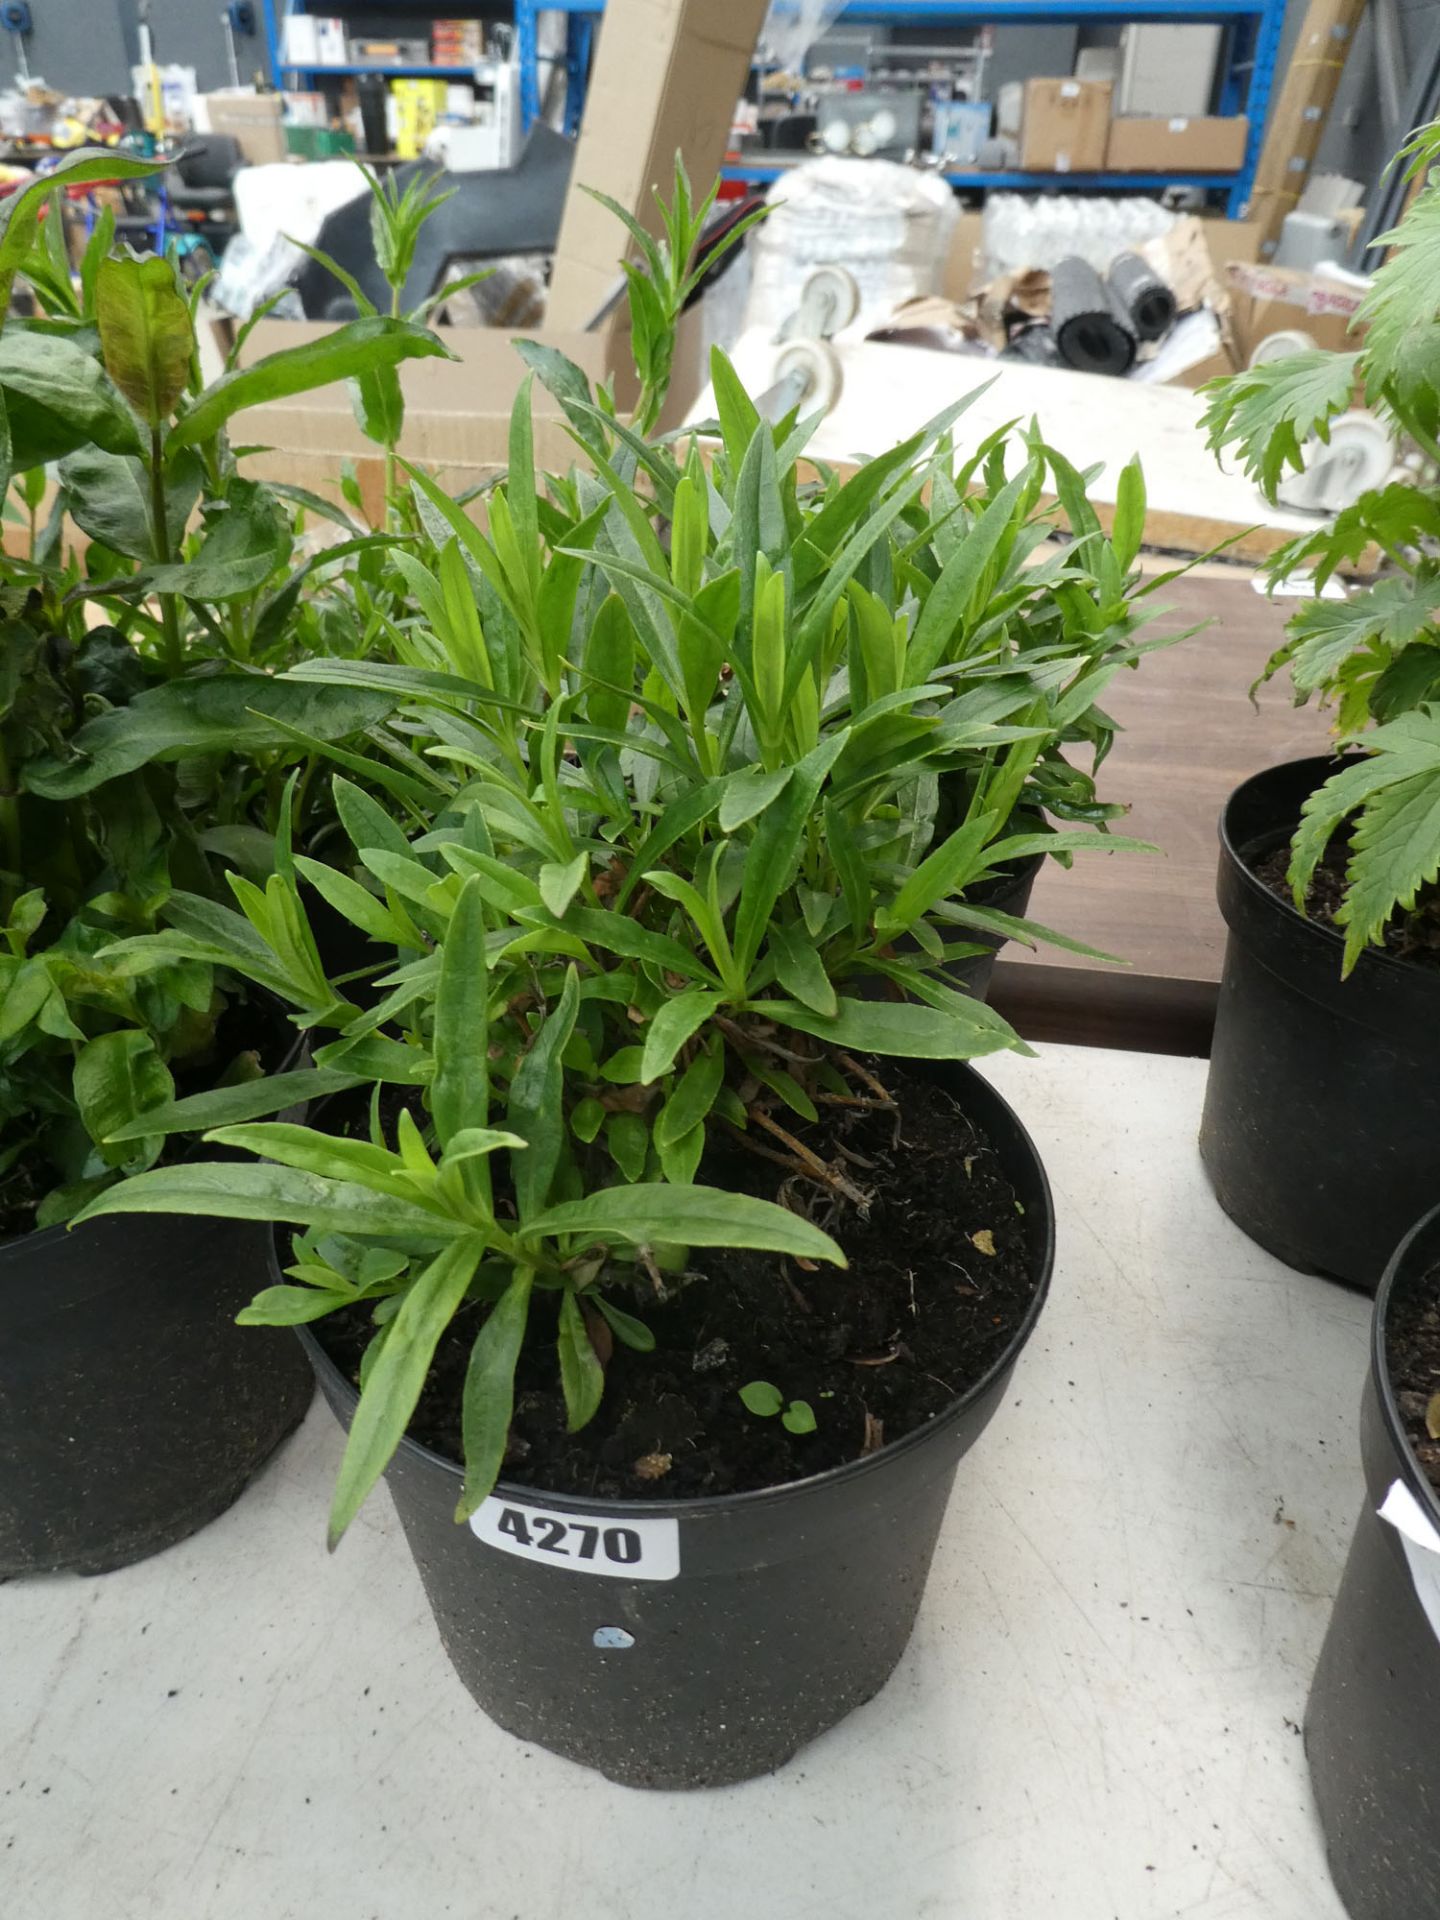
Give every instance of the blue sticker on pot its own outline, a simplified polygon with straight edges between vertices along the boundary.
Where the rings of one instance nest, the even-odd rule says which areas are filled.
[[[470,1526],[477,1537],[489,1546],[521,1558],[583,1574],[634,1580],[667,1581],[676,1578],[680,1572],[679,1523],[674,1518],[643,1518],[597,1515],[590,1519],[491,1496],[471,1515]]]

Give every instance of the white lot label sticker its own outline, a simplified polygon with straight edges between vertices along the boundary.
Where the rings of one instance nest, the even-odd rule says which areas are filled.
[[[1396,1480],[1377,1512],[1399,1532],[1417,1594],[1436,1636],[1440,1639],[1440,1536],[1424,1509],[1404,1482]]]
[[[491,1497],[470,1518],[471,1529],[485,1544],[518,1557],[580,1573],[632,1580],[671,1581],[680,1571],[678,1520],[670,1518],[607,1520],[602,1516],[590,1520]]]

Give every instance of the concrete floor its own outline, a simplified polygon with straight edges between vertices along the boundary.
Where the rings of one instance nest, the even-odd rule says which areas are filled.
[[[1362,1491],[1355,1436],[1369,1303],[1277,1265],[1218,1215],[1194,1151],[1203,1062],[1059,1048],[986,1066],[1031,1126],[1055,1184],[1061,1246],[1052,1298],[1000,1413],[964,1465],[912,1649],[886,1691],[776,1777],[695,1797],[628,1792],[498,1732],[475,1709],[446,1664],[388,1498],[376,1497],[333,1559],[323,1552],[324,1515],[339,1444],[323,1407],[233,1510],[191,1542],[105,1579],[52,1578],[0,1588],[0,1913],[13,1920],[859,1920],[1343,1920],[1326,1872],[1299,1737],[1306,1690]]]

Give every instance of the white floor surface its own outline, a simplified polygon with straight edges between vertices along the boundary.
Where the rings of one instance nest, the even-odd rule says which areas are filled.
[[[174,1550],[110,1577],[26,1580],[0,1588],[0,1914],[13,1920],[983,1920],[1343,1920],[1326,1872],[1299,1736],[1308,1682],[1362,1492],[1355,1434],[1369,1303],[1270,1260],[1218,1214],[1195,1157],[1204,1062],[1058,1048],[985,1066],[1033,1131],[1055,1186],[1060,1250],[1051,1299],[1001,1410],[962,1468],[912,1648],[885,1692],[773,1778],[688,1797],[626,1791],[499,1732],[468,1699],[442,1653],[388,1496],[376,1496],[334,1558],[325,1556],[322,1527],[339,1439],[322,1405],[231,1513]]]

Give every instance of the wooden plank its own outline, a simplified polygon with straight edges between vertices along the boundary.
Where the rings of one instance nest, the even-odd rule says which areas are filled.
[[[1244,574],[1222,579],[1217,573],[1176,582],[1159,596],[1172,610],[1162,631],[1214,620],[1205,632],[1153,656],[1112,683],[1103,703],[1123,728],[1100,776],[1101,797],[1130,803],[1130,815],[1116,829],[1155,842],[1161,855],[1081,853],[1068,873],[1050,861],[1038,876],[1029,916],[1130,962],[1124,970],[1048,948],[1007,947],[995,970],[991,1001],[1033,1037],[1180,1052],[1206,1052],[1226,934],[1214,895],[1219,812],[1232,788],[1263,767],[1326,750],[1330,737],[1327,717],[1314,707],[1293,708],[1287,678],[1272,682],[1250,703],[1248,688],[1278,644],[1294,601],[1267,599]]]
[[[1311,0],[1266,133],[1247,212],[1258,231],[1260,259],[1273,255],[1285,215],[1294,209],[1306,183],[1364,7],[1364,0]]]

